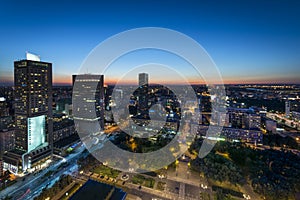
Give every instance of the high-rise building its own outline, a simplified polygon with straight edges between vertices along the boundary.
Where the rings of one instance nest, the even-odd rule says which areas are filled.
[[[143,117],[146,118],[148,118],[148,105],[149,101],[148,96],[148,74],[146,73],[139,73],[139,80],[138,97],[138,114]]]
[[[4,155],[4,168],[16,173],[21,170],[24,171],[38,165],[50,156],[52,155],[52,134],[53,130],[52,123],[52,64],[50,63],[40,61],[39,57],[32,54],[27,53],[26,60],[16,61],[14,63],[14,83],[15,89],[14,93],[15,103],[15,149]]]
[[[286,117],[289,117],[290,115],[290,101],[287,100],[285,103],[285,113]]]
[[[104,76],[95,74],[82,74],[78,75],[73,75],[73,95],[72,99],[73,103],[73,117],[75,121],[77,131],[82,134],[86,132],[87,134],[100,132],[100,131],[104,130]]]
[[[148,85],[148,74],[146,73],[139,73],[139,86]]]

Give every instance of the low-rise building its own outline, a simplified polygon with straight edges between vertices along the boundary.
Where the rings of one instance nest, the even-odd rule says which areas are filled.
[[[216,140],[226,140],[232,142],[243,142],[257,144],[262,144],[263,142],[263,135],[261,130],[257,129],[242,129],[227,127],[223,127],[221,131],[222,132],[218,134],[218,136],[213,137],[209,137],[209,139]],[[203,125],[199,125],[197,134],[200,136],[208,137],[207,136],[207,131],[209,127],[210,126]]]
[[[277,122],[276,121],[271,119],[267,119],[265,123],[266,123],[266,129],[267,131],[272,133],[276,133],[277,126]]]

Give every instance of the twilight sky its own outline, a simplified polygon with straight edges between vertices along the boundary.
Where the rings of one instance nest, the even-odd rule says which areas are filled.
[[[24,1],[4,0],[0,2],[0,83],[11,83],[13,79],[13,61],[25,58],[26,50],[40,55],[42,60],[53,63],[54,83],[59,84],[71,82],[71,75],[78,72],[81,64],[90,51],[101,42],[110,36],[129,29],[141,27],[160,27],[169,28],[186,34],[201,44],[210,55],[218,67],[225,83],[300,83],[300,1],[268,0],[261,1],[257,0],[229,1],[194,1],[158,0],[146,1],[140,0],[116,1],[66,0],[36,1],[28,0]],[[124,72],[128,71],[131,66],[149,62],[162,62],[183,70],[182,74],[195,84],[199,81],[192,70],[188,70],[185,62],[165,52],[147,50],[130,54],[116,62],[105,79],[109,82],[115,81]]]

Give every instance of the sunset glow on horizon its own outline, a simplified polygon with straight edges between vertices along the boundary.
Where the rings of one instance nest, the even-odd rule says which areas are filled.
[[[226,2],[192,1],[188,3],[181,1],[145,2],[135,1],[131,4],[120,1],[112,2],[97,2],[88,0],[84,5],[78,2],[63,2],[54,0],[50,2],[31,3],[20,1],[4,1],[0,9],[1,35],[0,41],[2,45],[2,50],[0,56],[0,84],[13,84],[13,62],[24,58],[25,51],[29,51],[40,55],[42,61],[53,63],[53,82],[57,85],[71,85],[71,75],[77,73],[83,61],[95,47],[108,38],[116,34],[130,29],[142,27],[161,27],[171,29],[183,33],[199,43],[205,49],[217,66],[225,84],[252,83],[280,83],[284,84],[293,83],[300,83],[300,62],[299,58],[300,46],[300,23],[299,2],[295,1],[288,3],[277,1],[269,1],[263,2],[246,0],[240,5],[236,2]],[[156,52],[131,54],[125,60],[125,65],[121,62],[116,64],[111,72],[105,75],[106,83],[114,83],[128,70],[128,66],[134,66],[147,61],[156,62],[165,60],[167,64],[183,71],[183,75],[192,83],[198,83],[200,79],[193,71],[186,70],[183,62],[173,58],[166,53]],[[173,84],[177,81],[169,79]],[[136,77],[131,77],[133,83]]]

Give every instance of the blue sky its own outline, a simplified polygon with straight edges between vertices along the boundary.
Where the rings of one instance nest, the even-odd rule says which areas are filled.
[[[0,1],[0,82],[11,82],[13,73],[13,61],[25,58],[25,50],[41,55],[42,60],[53,62],[54,83],[71,82],[71,74],[77,73],[83,60],[94,47],[107,38],[122,31],[134,28],[154,26],[173,29],[181,32],[191,37],[200,43],[210,55],[218,67],[226,83],[262,83],[266,82],[275,83],[300,83],[300,1],[279,1],[275,0],[257,1],[252,0],[234,1],[182,1],[170,0],[160,1],[156,0],[152,1],[135,0],[127,1],[70,1],[59,1],[55,0],[49,1],[20,1]],[[127,62],[114,67],[116,71],[123,70],[138,59],[141,63],[146,61],[153,60],[153,56],[170,61],[171,56],[161,53],[153,53],[149,56],[146,51],[123,60]],[[193,73],[186,72],[185,76],[195,81]]]

